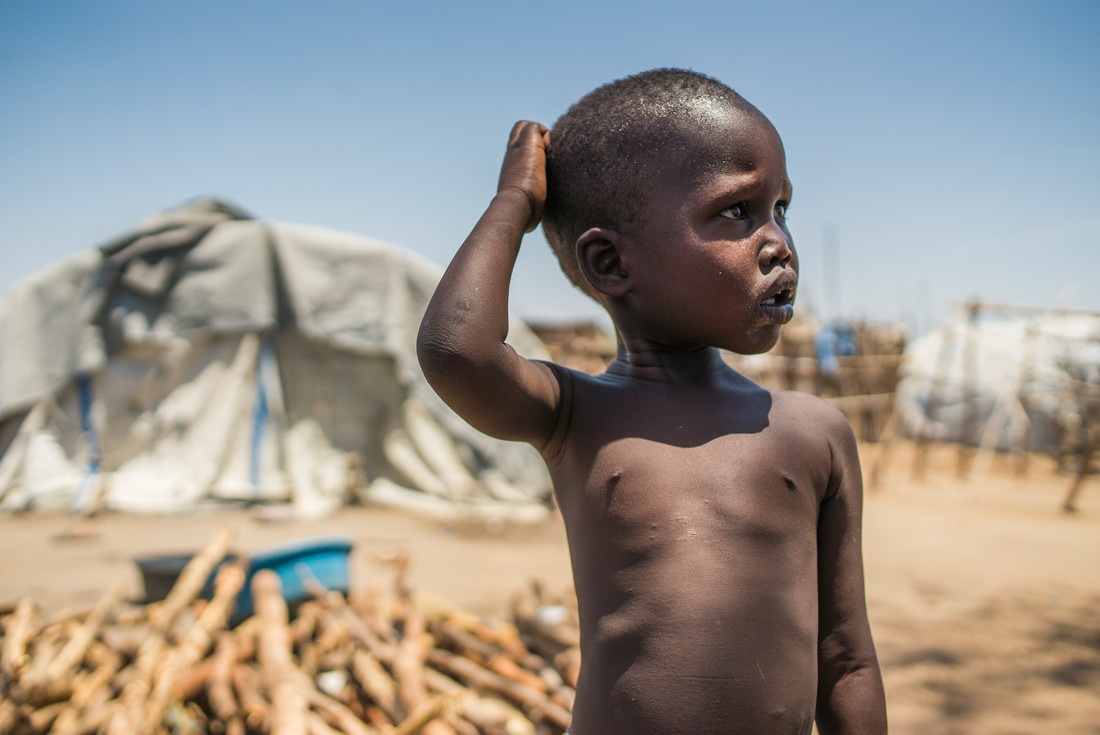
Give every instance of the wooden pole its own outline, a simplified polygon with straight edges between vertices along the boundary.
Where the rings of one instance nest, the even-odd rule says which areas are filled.
[[[963,403],[963,419],[958,444],[956,475],[961,478],[969,477],[977,442],[978,412],[978,349],[979,345],[978,324],[982,309],[981,302],[971,301],[965,304],[966,323],[965,328],[962,399]]]

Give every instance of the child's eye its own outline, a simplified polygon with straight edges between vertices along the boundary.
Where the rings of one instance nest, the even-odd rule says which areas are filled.
[[[720,215],[731,219],[738,220],[745,218],[745,207],[743,203],[739,203],[726,208],[721,211]]]
[[[775,206],[774,211],[775,217],[781,219],[785,218],[787,211],[788,205],[784,202],[778,202]]]

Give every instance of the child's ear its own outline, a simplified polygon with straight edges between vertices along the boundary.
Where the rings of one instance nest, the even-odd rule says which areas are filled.
[[[591,228],[582,234],[577,240],[575,245],[577,258],[581,273],[595,291],[604,296],[616,299],[626,294],[630,287],[630,279],[622,255],[624,236],[616,230],[605,228]]]

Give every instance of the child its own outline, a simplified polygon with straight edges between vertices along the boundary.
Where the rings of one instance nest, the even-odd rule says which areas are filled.
[[[781,140],[768,120],[740,96],[714,79],[682,70],[656,70],[613,82],[580,99],[549,131],[536,123],[520,122],[512,132],[496,195],[444,274],[421,326],[417,353],[430,384],[462,417],[491,436],[529,442],[540,451],[549,468],[568,537],[580,614],[582,665],[574,710],[573,735],[809,734],[815,717],[821,733],[885,733],[884,693],[865,608],[860,533],[862,489],[854,436],[842,416],[825,403],[805,394],[766,391],[726,366],[719,349],[748,354],[769,350],[792,315],[798,262],[784,217],[792,197]],[[602,375],[592,376],[520,357],[506,344],[509,279],[523,234],[538,225],[545,205],[544,229],[568,277],[608,310],[618,334],[618,356]]]

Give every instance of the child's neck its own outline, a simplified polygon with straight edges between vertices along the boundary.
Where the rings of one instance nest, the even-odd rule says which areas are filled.
[[[719,377],[727,377],[732,370],[723,359],[718,348],[706,346],[679,349],[619,339],[616,359],[606,369],[607,374],[665,383],[686,384],[698,384],[710,382]]]

